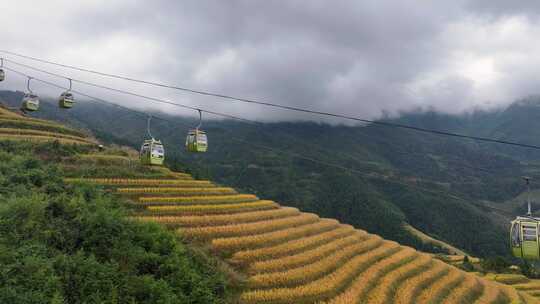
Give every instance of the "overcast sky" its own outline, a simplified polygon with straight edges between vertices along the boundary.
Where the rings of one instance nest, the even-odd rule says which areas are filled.
[[[500,106],[522,97],[540,93],[540,2],[496,0],[414,1],[325,1],[321,0],[285,1],[221,1],[187,1],[83,0],[14,1],[0,0],[0,48],[64,63],[197,89],[368,118],[377,118],[383,113],[393,114],[417,108],[431,108],[450,113]],[[57,68],[8,55],[3,57],[63,74],[178,102],[261,120],[311,119],[315,117],[249,105],[127,83]],[[186,115],[192,113],[75,84],[77,89],[121,103],[164,110],[173,110]],[[9,73],[7,82],[0,83],[0,89],[24,89],[22,78]],[[7,62],[7,66],[66,85],[65,80],[46,77]],[[47,95],[58,93],[37,83],[33,89]]]

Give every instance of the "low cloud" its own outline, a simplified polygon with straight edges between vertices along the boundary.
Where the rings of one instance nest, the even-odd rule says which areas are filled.
[[[271,102],[351,115],[373,119],[385,114],[396,115],[402,111],[420,108],[433,109],[449,113],[458,113],[477,108],[503,106],[521,97],[539,93],[540,48],[538,15],[540,6],[531,1],[510,4],[506,1],[448,1],[427,2],[418,0],[396,1],[203,1],[89,1],[55,1],[39,2],[26,0],[15,4],[0,3],[1,18],[1,48],[74,65],[192,88]],[[59,73],[166,99],[253,119],[272,121],[276,120],[321,119],[313,116],[138,85],[57,68],[6,55],[10,59],[27,63]],[[78,85],[80,90],[133,107],[166,110],[189,116],[196,113]],[[23,89],[25,80],[9,74],[10,80],[0,85],[0,89]],[[52,78],[21,68],[17,69],[66,85],[66,80]],[[43,94],[55,95],[58,91],[38,85]]]

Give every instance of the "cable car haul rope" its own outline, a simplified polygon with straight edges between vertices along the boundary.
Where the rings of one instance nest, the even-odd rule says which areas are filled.
[[[222,94],[198,90],[177,86],[160,83],[107,73],[89,69],[58,63],[5,50],[0,50],[1,53],[9,54],[15,56],[28,59],[35,61],[88,73],[134,82],[165,88],[173,89],[195,94],[216,97],[220,99],[224,99],[254,104],[287,110],[337,118],[390,127],[407,129],[427,133],[473,140],[494,143],[509,145],[540,150],[540,146],[477,136],[468,135],[407,125],[382,121],[371,120],[342,114],[326,112],[304,108],[290,106],[250,99],[243,98]],[[141,95],[121,90],[111,88],[80,80],[76,81],[89,85],[155,101],[169,104],[194,110],[200,110],[197,108],[180,104],[174,103],[160,99]],[[56,74],[8,59],[3,58],[6,62],[10,62],[17,65],[59,77],[68,78],[68,77]],[[201,111],[224,117],[247,121],[245,119],[222,113],[201,109]]]

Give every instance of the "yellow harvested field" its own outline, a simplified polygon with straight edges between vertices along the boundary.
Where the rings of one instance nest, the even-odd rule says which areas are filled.
[[[389,271],[401,265],[406,264],[419,255],[414,249],[407,247],[401,247],[399,252],[389,256],[370,266],[366,270],[360,274],[358,276],[346,290],[327,303],[336,304],[341,304],[354,303],[364,299],[368,292],[377,284],[381,277]]]
[[[84,154],[82,155],[78,155],[75,160],[80,163],[89,163],[99,165],[116,165],[120,166],[129,165],[133,163],[140,163],[138,158],[116,155],[91,154]]]
[[[5,117],[22,117],[21,115],[4,108],[0,107],[0,116]]]
[[[523,303],[524,302],[526,304],[538,304],[539,302],[539,300],[535,297],[527,293],[520,293],[520,297]]]
[[[524,291],[531,290],[540,290],[540,282],[531,282],[527,283],[524,283],[518,284],[511,286],[518,290]]]
[[[512,284],[526,283],[530,281],[528,278],[523,275],[519,274],[496,274],[490,273],[485,276],[486,280],[487,279],[501,283],[505,284],[514,285]]]
[[[478,277],[474,275],[469,274],[465,274],[464,280],[460,283],[458,287],[451,290],[447,297],[443,300],[442,304],[465,303],[472,303],[482,293],[483,285],[479,281]]]
[[[321,278],[299,286],[284,288],[277,288],[254,290],[244,292],[240,297],[240,302],[248,304],[255,303],[275,303],[314,302],[326,298],[330,298],[334,296],[341,290],[356,276],[372,264],[401,249],[398,243],[385,241],[385,243],[390,243],[394,246],[389,246],[385,244],[376,249],[355,257],[345,263],[337,270]]]
[[[229,261],[231,264],[242,265],[246,265],[250,263],[283,257],[300,253],[307,250],[326,244],[337,238],[344,238],[355,233],[355,231],[351,225],[335,225],[335,229],[331,229],[315,234],[288,241],[282,244],[250,250],[239,251],[235,253]],[[366,235],[366,231],[358,231],[361,235]]]
[[[498,303],[502,302],[502,298],[504,297],[500,289],[495,284],[490,282],[486,280],[479,280],[479,281],[482,286],[483,291],[481,296],[473,303],[478,304],[485,304]]]
[[[151,188],[118,188],[116,191],[120,194],[125,194],[130,195],[134,194],[138,195],[145,194],[160,194],[164,195],[172,193],[179,195],[185,195],[210,194],[236,194],[236,192],[233,188],[225,187],[198,188],[172,187],[153,187]]]
[[[507,285],[505,285],[499,284],[499,285],[502,289],[502,291],[507,298],[508,298],[511,303],[523,303],[522,298],[516,289],[513,288]]]
[[[38,124],[49,125],[54,126],[60,128],[64,128],[68,129],[65,126],[58,123],[52,121],[39,119],[30,117],[26,117],[19,115],[14,115],[16,116],[10,115],[4,115],[0,116],[0,121],[13,121],[26,123],[33,124]]]
[[[449,244],[434,238],[423,232],[417,229],[409,224],[404,224],[404,228],[417,237],[425,243],[428,244],[432,244],[445,249],[449,252],[450,252],[454,255],[465,256],[466,254],[465,252]]]
[[[252,275],[247,281],[247,285],[251,288],[260,288],[277,287],[298,285],[321,277],[330,272],[335,270],[353,257],[364,253],[371,250],[389,250],[395,247],[395,243],[383,242],[380,237],[374,236],[363,242],[355,243],[346,247],[311,264],[304,265],[300,267],[284,271]]]
[[[214,185],[210,181],[204,180],[190,180],[168,179],[135,179],[113,178],[67,178],[63,179],[68,183],[75,182],[80,182],[103,185],[118,186],[138,185],[141,186],[166,186],[199,187],[206,187]]]
[[[207,240],[216,238],[231,237],[235,237],[253,235],[282,230],[299,226],[310,224],[319,221],[319,217],[317,215],[309,213],[301,213],[301,214],[279,219],[274,219],[263,221],[231,225],[217,226],[209,226],[186,228],[180,228],[175,231],[188,239]]]
[[[158,172],[160,172],[171,177],[179,179],[193,179],[193,177],[189,174],[187,173],[175,172],[170,169],[166,167],[154,167],[153,169]]]
[[[156,196],[158,197],[142,197],[138,199],[138,204],[143,205],[153,205],[176,204],[180,205],[185,204],[213,204],[248,202],[254,201],[258,200],[257,196],[249,194],[237,194],[235,195],[219,195],[197,196],[186,196],[164,197]]]
[[[45,128],[52,131],[57,130],[61,131],[63,133],[72,134],[72,135],[84,137],[86,135],[81,132],[64,126],[59,124],[48,121],[44,121],[35,119],[27,118],[4,117],[0,117],[0,126],[8,127],[7,126],[13,127],[22,126],[31,127],[35,127],[36,129]],[[31,129],[30,127],[26,129]]]
[[[313,263],[322,258],[345,248],[350,245],[361,242],[366,239],[367,235],[364,233],[354,233],[350,235],[342,238],[336,238],[327,243],[303,252],[278,258],[252,263],[247,270],[250,273],[277,272]]]
[[[247,223],[273,219],[277,219],[300,214],[299,209],[288,207],[282,207],[284,208],[256,211],[251,211],[239,213],[222,215],[209,215],[187,216],[139,216],[133,217],[139,220],[156,222],[171,225],[176,225],[184,227],[209,226],[215,226],[232,224]],[[157,207],[148,207],[152,209]]]
[[[501,296],[509,299],[513,303],[536,303],[540,302],[536,297],[540,296],[540,280],[533,280],[519,274],[498,274],[488,273],[484,278],[495,282],[491,283],[499,287],[496,288],[501,290]]]
[[[159,214],[190,215],[201,214],[205,215],[216,214],[231,214],[245,211],[249,211],[273,209],[279,208],[279,204],[272,201],[261,200],[259,201],[243,203],[225,204],[186,205],[158,206],[148,206],[145,210],[149,213],[154,215]]]
[[[173,172],[165,168],[156,168],[167,179],[133,179],[111,178],[66,179],[65,182],[83,182],[111,186],[119,194],[129,197],[137,207],[131,219],[159,223],[176,229],[177,234],[187,241],[198,241],[197,245],[206,246],[208,242],[212,251],[222,257],[246,278],[241,283],[244,289],[239,296],[238,304],[330,303],[334,304],[359,303],[377,304],[394,303],[400,304],[427,303],[457,304],[462,303],[535,303],[532,296],[520,293],[512,288],[468,274],[435,258],[431,255],[420,253],[411,248],[397,244],[331,219],[320,219],[316,214],[302,213],[296,208],[283,207],[272,201],[258,200],[257,196],[249,194],[238,194],[233,188],[217,186],[208,181],[195,181],[187,174]],[[530,283],[524,283],[523,278],[505,275],[492,275],[491,280],[510,282],[523,282],[515,286],[524,291],[539,292],[540,286]],[[464,256],[436,256],[450,262],[460,262]],[[125,162],[125,157],[112,157],[113,162]]]
[[[49,124],[64,128],[65,126],[59,123],[49,120],[40,119],[32,117],[24,116],[11,112],[11,114],[15,114],[13,115],[3,115],[2,114],[1,119],[9,119],[21,121],[33,122],[40,123]]]
[[[437,303],[441,301],[448,292],[462,281],[464,277],[464,272],[460,271],[455,268],[451,267],[451,268],[448,274],[435,281],[426,288],[420,293],[418,297],[415,301],[419,303],[431,303],[429,302]]]
[[[100,160],[102,159],[107,160],[111,160],[128,161],[133,160],[133,159],[127,156],[118,155],[104,154],[81,154],[77,156],[82,159],[95,160]]]
[[[4,134],[0,134],[0,140],[21,141],[31,142],[35,143],[48,142],[57,141],[61,144],[68,145],[81,145],[85,146],[92,145],[97,145],[93,142],[89,142],[85,140],[79,140],[71,139],[56,137],[45,136],[29,135],[22,135]]]
[[[447,274],[450,268],[447,264],[437,260],[433,260],[433,264],[428,270],[410,278],[401,283],[395,288],[399,291],[395,293],[394,303],[399,304],[411,304],[416,303],[414,299],[422,290],[424,288],[436,280],[443,276]]]
[[[5,135],[33,136],[42,136],[47,137],[69,139],[78,141],[87,142],[93,144],[97,144],[97,142],[93,140],[86,138],[78,136],[65,134],[46,131],[35,130],[29,129],[5,128],[0,127],[0,136]]]
[[[420,254],[419,257],[408,263],[402,267],[399,267],[391,271],[378,282],[376,287],[369,293],[365,303],[372,304],[381,304],[392,303],[392,300],[396,292],[396,286],[408,278],[426,270],[432,263],[432,259],[430,255],[424,254]]]
[[[319,233],[333,229],[339,225],[338,220],[327,219],[323,219],[318,222],[289,229],[260,234],[246,236],[225,238],[220,238],[212,240],[212,246],[215,251],[227,253],[242,250],[257,248],[279,244],[284,242]]]
[[[441,258],[446,261],[453,263],[463,262],[465,256],[461,255],[442,255]],[[470,263],[479,263],[480,261],[480,259],[479,258],[467,256],[469,260]]]

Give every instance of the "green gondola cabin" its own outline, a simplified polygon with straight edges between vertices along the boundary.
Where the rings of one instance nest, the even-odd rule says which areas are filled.
[[[510,236],[511,248],[513,256],[528,260],[539,260],[540,258],[539,231],[540,233],[540,218],[536,218],[527,216],[518,216],[515,220],[511,222]]]
[[[72,108],[75,102],[74,97],[72,93],[68,91],[66,91],[61,94],[58,100],[59,104],[59,107],[64,109],[68,109]]]
[[[158,140],[152,139],[144,141],[143,145],[141,146],[140,155],[140,160],[143,165],[159,165],[159,166],[163,165],[165,157],[165,153],[163,144]]]
[[[187,151],[192,152],[206,152],[208,148],[208,141],[206,133],[204,131],[197,129],[193,129],[189,131],[189,132],[186,139],[186,145]]]
[[[22,101],[21,108],[22,110],[27,111],[37,111],[39,108],[40,102],[38,96],[32,93],[25,93]]]

